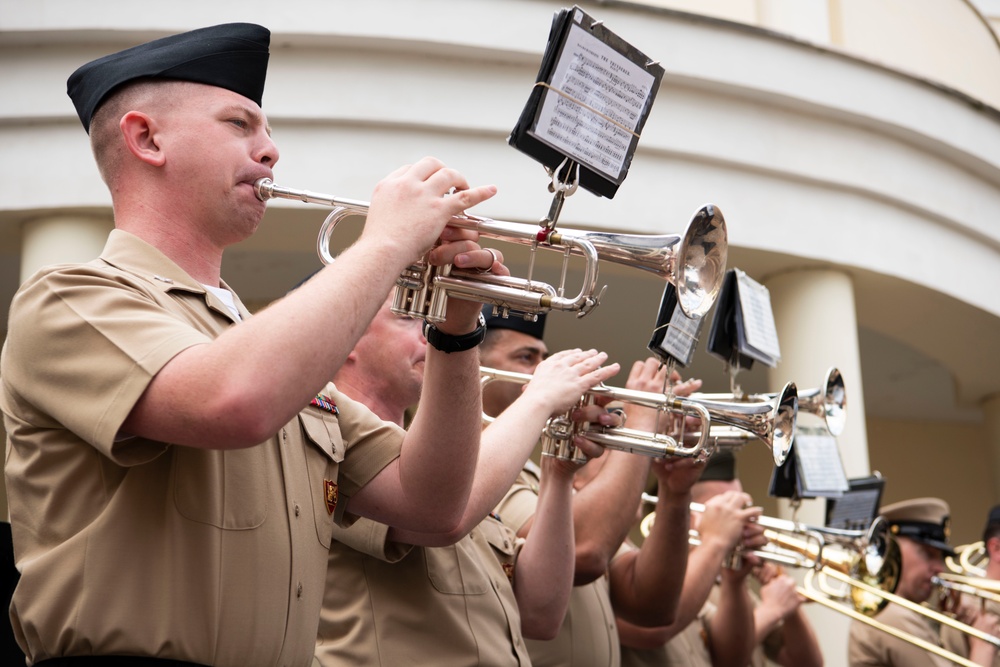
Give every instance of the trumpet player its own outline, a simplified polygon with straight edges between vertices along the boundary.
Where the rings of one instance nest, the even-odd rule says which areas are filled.
[[[551,414],[568,410],[588,388],[618,372],[617,364],[602,366],[607,355],[594,351],[568,350],[545,359],[519,398],[484,431],[470,501],[459,525],[449,533],[435,534],[401,530],[362,518],[349,527],[335,527],[316,651],[320,665],[379,665],[422,664],[445,665],[530,665],[524,637],[551,638],[560,627],[572,587],[573,529],[570,511],[573,475],[578,464],[546,457],[539,498],[537,531],[519,541],[500,515],[490,512],[513,481],[533,449],[538,434]],[[426,344],[418,321],[392,314],[387,300],[334,379],[335,386],[347,396],[364,403],[385,420],[402,426],[406,409],[419,403]],[[612,419],[596,406],[589,406],[580,417]],[[582,440],[578,443],[589,455],[600,456],[603,448]]]
[[[934,591],[933,578],[944,570],[944,555],[955,555],[949,542],[950,508],[946,502],[938,498],[919,498],[895,503],[882,508],[880,512],[898,543],[902,558],[901,571],[895,594],[917,605],[928,601]],[[901,638],[855,620],[851,624],[848,656],[851,667],[942,667],[952,662]],[[938,647],[942,646],[941,630],[932,619],[902,605],[891,602],[874,617],[877,621]],[[1000,635],[997,616],[981,612],[973,605],[961,604],[953,610],[959,621],[994,636]],[[969,637],[967,654],[964,650],[957,654],[985,667],[993,664],[997,648],[979,638]]]
[[[750,552],[766,544],[762,529],[752,520],[762,513],[743,490],[735,473],[735,458],[730,451],[715,453],[692,490],[692,499],[705,505],[705,513],[692,513],[692,524],[698,531],[698,544],[691,550],[677,618],[672,625],[656,628],[641,628],[622,622],[623,667],[651,667],[655,665],[731,665],[740,667],[764,665],[767,658],[787,667],[824,664],[815,635],[800,608],[801,601],[789,576],[769,568]],[[752,596],[748,587],[748,579],[755,572],[762,578],[759,601]],[[726,565],[733,555],[742,553],[731,567]]]
[[[626,606],[640,614],[669,619],[675,611],[677,590],[654,588],[644,584],[633,556],[614,559],[633,523],[650,466],[649,458],[612,450],[605,455],[588,463],[575,477],[573,505],[575,547],[574,580],[569,609],[556,637],[548,641],[529,640],[527,644],[533,666],[573,665],[577,667],[616,667],[620,661],[619,639],[615,619],[615,607]],[[488,318],[489,333],[481,351],[481,364],[495,369],[530,374],[548,353],[544,339],[544,320],[532,322],[514,318]],[[537,496],[541,476],[533,462],[528,463],[496,511],[514,526],[519,537],[529,537],[537,527]],[[484,410],[491,415],[500,414],[519,390],[493,383],[484,390]],[[627,383],[628,388],[646,389],[648,382],[659,383],[656,390],[663,391],[663,374],[657,374],[655,361],[636,364]],[[675,541],[664,556],[679,569],[667,575],[682,578],[686,551],[686,523],[676,525]],[[627,412],[629,428],[654,427],[650,414],[635,408]],[[696,381],[678,385],[679,393],[689,393],[701,385]]]
[[[299,289],[253,317],[220,276],[224,250],[254,234],[266,210],[252,186],[272,173],[280,156],[262,105],[271,33],[259,24],[216,25],[156,40],[88,62],[70,76],[67,87],[111,197],[115,226],[99,259],[45,268],[26,280],[10,305],[8,334],[0,363],[0,400],[7,436],[6,477],[16,561],[21,574],[9,612],[29,664],[246,665],[308,665],[313,656],[332,525],[362,515],[416,531],[448,531],[459,523],[468,502],[481,432],[478,304],[453,300],[426,353],[422,410],[405,433],[328,387],[401,271],[441,239],[429,260],[508,273],[494,255],[478,247],[475,235],[445,227],[454,215],[493,196],[494,186],[470,187],[462,175],[432,157],[401,168],[377,184],[366,228],[355,245]]]

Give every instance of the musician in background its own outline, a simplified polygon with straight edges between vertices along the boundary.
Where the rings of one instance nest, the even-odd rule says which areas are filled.
[[[982,536],[982,543],[986,559],[983,565],[985,569],[985,579],[992,581],[1000,581],[1000,505],[996,505],[989,511],[985,527]],[[969,641],[967,635],[949,626],[943,626],[942,631],[942,641],[945,648],[957,654],[964,655],[968,654],[969,648]],[[1000,603],[993,599],[984,600],[968,594],[962,594],[962,603],[974,607],[978,606],[991,614],[1000,617]],[[994,659],[993,667],[1000,667],[1000,651]]]
[[[902,558],[901,572],[895,594],[919,605],[928,601],[934,592],[933,577],[945,569],[944,556],[955,554],[948,540],[950,525],[950,508],[946,502],[937,498],[919,498],[898,502],[882,508],[880,513],[889,523],[890,531],[898,542]],[[851,667],[944,667],[952,662],[903,639],[854,619],[851,624],[848,656]],[[875,620],[939,647],[942,647],[941,628],[933,620],[901,605],[891,602],[875,616]],[[955,611],[959,621],[996,636],[1000,627],[995,616],[979,612],[978,608],[960,605]],[[969,638],[968,653],[958,653],[978,665],[990,667],[997,651],[991,644],[976,638]]]
[[[705,513],[692,513],[692,523],[698,531],[700,543],[690,551],[678,617],[673,624],[657,628],[640,628],[621,622],[623,667],[648,667],[665,665],[762,666],[771,660],[786,667],[810,667],[824,664],[817,639],[801,607],[802,599],[796,591],[794,579],[748,552],[766,545],[762,528],[753,521],[761,512],[760,507],[752,507],[752,498],[744,492],[735,472],[735,458],[731,451],[718,451],[711,457],[700,479],[691,490],[694,501],[705,505]],[[759,598],[751,593],[747,579],[752,575],[760,580]],[[734,568],[725,566],[735,552],[740,554]]]
[[[575,582],[568,613],[555,640],[527,642],[533,666],[614,667],[620,662],[619,640],[615,620],[615,607],[651,625],[673,618],[686,561],[688,490],[701,469],[691,461],[664,470],[662,474],[675,476],[670,492],[665,492],[662,511],[669,517],[641,559],[635,553],[615,559],[634,520],[649,471],[650,458],[613,450],[592,461],[577,474],[573,504],[574,530],[576,543]],[[501,370],[531,374],[548,353],[543,339],[544,319],[533,322],[517,318],[489,317],[487,338],[481,350],[481,365]],[[505,498],[497,507],[497,512],[525,538],[538,528],[536,511],[540,474],[530,460]],[[653,361],[637,363],[625,386],[633,389],[663,391],[663,375]],[[521,390],[510,383],[495,383],[484,390],[484,410],[491,415],[501,414]],[[628,428],[652,431],[656,423],[654,410],[626,405]],[[677,385],[677,394],[687,394],[700,386],[699,380]]]
[[[495,194],[494,186],[471,188],[462,176],[431,157],[395,171],[376,186],[364,231],[357,242],[299,290],[252,317],[220,275],[224,250],[254,234],[267,206],[255,196],[254,181],[272,176],[279,154],[261,107],[271,34],[262,26],[240,23],[208,27],[149,42],[90,62],[71,74],[67,87],[111,195],[115,226],[99,259],[44,268],[28,279],[13,299],[0,369],[0,397],[7,437],[5,472],[19,579],[10,610],[16,636],[31,665],[85,665],[304,665],[312,660],[333,523],[364,515],[416,530],[449,530],[461,520],[472,485],[482,427],[478,359],[480,305],[459,300],[448,303],[448,318],[433,331],[441,348],[427,351],[422,410],[407,432],[340,396],[327,386],[401,272],[440,239],[429,260],[508,273],[500,261],[475,243],[476,235],[445,227],[453,216]]]
[[[544,470],[537,515],[538,529],[525,540],[518,539],[499,514],[491,512],[527,460],[548,417],[571,409],[583,392],[618,372],[617,364],[602,367],[607,355],[593,351],[567,350],[543,361],[517,400],[484,431],[472,495],[462,522],[449,534],[439,535],[399,530],[362,518],[348,528],[335,527],[315,656],[321,665],[491,665],[530,665],[524,637],[552,638],[560,627],[572,588],[573,531],[571,504],[573,474],[579,464],[547,457],[542,463]],[[383,419],[403,426],[405,410],[419,403],[426,345],[419,321],[391,313],[389,297],[333,380],[341,393],[368,406]],[[618,420],[596,405],[580,411],[581,418],[613,424]],[[603,448],[582,439],[579,443],[589,455],[600,456]]]
[[[983,541],[986,558],[986,578],[1000,581],[1000,505],[996,505],[990,510],[985,528],[983,534]]]

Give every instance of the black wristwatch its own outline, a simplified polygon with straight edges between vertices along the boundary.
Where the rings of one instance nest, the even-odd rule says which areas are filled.
[[[486,324],[484,316],[480,312],[478,327],[470,333],[457,336],[443,333],[429,322],[425,320],[423,331],[424,336],[429,344],[438,350],[446,353],[461,352],[474,348],[483,342],[486,332]]]

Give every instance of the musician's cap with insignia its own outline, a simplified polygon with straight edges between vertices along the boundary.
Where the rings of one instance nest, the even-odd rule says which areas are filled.
[[[947,555],[955,556],[954,548],[947,542],[950,535],[950,506],[944,501],[937,498],[920,498],[894,503],[883,507],[880,512],[888,523],[892,534],[902,537],[906,537],[939,549]]]
[[[261,105],[269,54],[270,31],[264,27],[248,23],[229,23],[194,30],[162,38],[108,55],[81,66],[68,78],[67,91],[75,106],[79,117],[88,133],[93,115],[103,101],[116,89],[123,84],[140,79],[179,80],[206,84],[231,90]]]
[[[492,304],[486,304],[481,311],[486,321],[487,330],[506,329],[517,331],[543,341],[546,316],[545,312],[538,314],[535,321],[527,320],[517,313],[512,313],[506,318],[499,315],[493,316],[493,308]]]

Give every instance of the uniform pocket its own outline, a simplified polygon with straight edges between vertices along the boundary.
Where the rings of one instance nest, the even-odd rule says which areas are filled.
[[[332,538],[334,514],[340,501],[338,480],[339,464],[344,458],[345,451],[337,417],[330,413],[308,410],[298,414],[300,424],[305,437],[305,453],[310,487],[309,494],[312,504],[318,539],[324,547],[329,548]]]
[[[259,527],[266,518],[269,493],[267,472],[269,459],[274,456],[270,442],[253,447],[231,451],[208,450],[178,446],[173,447],[173,476],[175,505],[181,515],[191,520],[228,530],[245,530]]]

